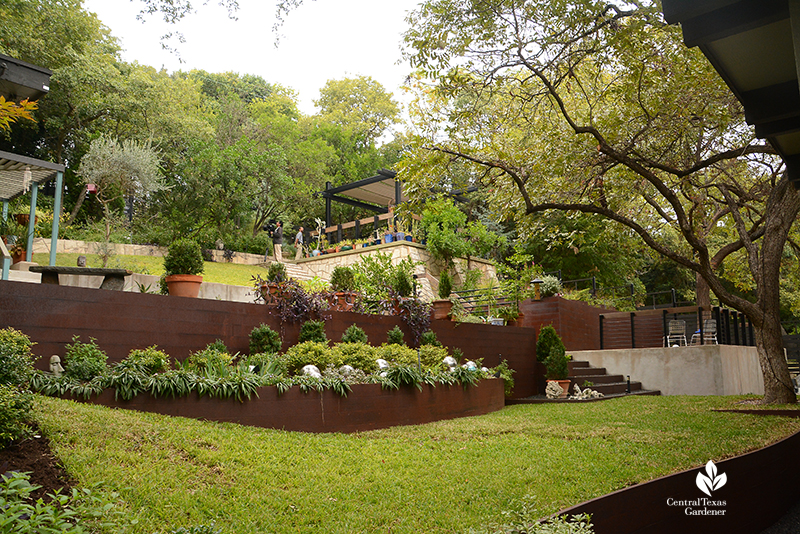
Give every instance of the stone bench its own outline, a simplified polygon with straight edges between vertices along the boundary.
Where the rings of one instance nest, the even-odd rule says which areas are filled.
[[[123,269],[95,268],[79,267],[54,266],[30,266],[29,271],[42,274],[41,283],[59,285],[59,274],[70,275],[93,276],[104,276],[100,289],[104,289],[121,291],[124,289],[125,277],[133,274],[131,270]]]

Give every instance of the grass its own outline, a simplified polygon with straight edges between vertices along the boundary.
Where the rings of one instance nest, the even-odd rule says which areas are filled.
[[[255,274],[265,275],[266,270],[256,265],[247,265],[227,263],[204,262],[204,270],[203,277],[204,281],[231,285],[252,286],[251,279]],[[108,268],[124,268],[138,273],[159,276],[163,273],[163,258],[154,256],[134,256],[114,255],[109,261]],[[56,266],[77,266],[78,253],[59,253],[56,257]],[[102,261],[97,254],[85,254],[88,267],[102,267]],[[49,265],[49,253],[33,254],[32,261],[44,265]]]
[[[503,511],[518,509],[527,496],[533,496],[543,515],[626,486],[754,450],[800,430],[798,419],[713,412],[715,408],[730,408],[742,397],[638,397],[582,404],[516,405],[485,416],[353,434],[306,434],[207,422],[91,406],[50,398],[38,399],[35,416],[68,471],[84,486],[100,482],[121,493],[125,505],[138,522],[135,532],[151,533],[215,522],[224,533],[301,532],[460,532],[503,521]]]

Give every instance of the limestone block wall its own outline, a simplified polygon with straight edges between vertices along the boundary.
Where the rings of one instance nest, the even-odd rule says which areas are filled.
[[[348,251],[302,259],[297,263],[313,276],[328,281],[334,269],[339,266],[351,267],[357,263],[366,255],[374,255],[380,253],[389,253],[392,257],[392,263],[396,265],[408,258],[415,262],[422,262],[415,270],[420,297],[426,300],[432,300],[437,297],[438,283],[441,268],[433,259],[424,245],[406,241],[404,242],[395,242]],[[459,258],[455,260],[456,266],[455,282],[458,283],[463,280],[467,269],[481,269],[484,279],[496,279],[496,272],[493,262],[481,259],[472,259],[468,260]]]

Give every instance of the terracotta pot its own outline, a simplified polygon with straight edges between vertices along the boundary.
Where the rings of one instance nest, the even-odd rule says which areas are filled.
[[[27,227],[28,226],[30,217],[29,214],[14,214],[13,216],[15,220],[19,225]],[[34,224],[38,223],[38,215],[35,218]]]
[[[185,275],[178,274],[167,276],[165,280],[167,284],[170,296],[176,296],[196,298],[198,297],[199,292],[202,281],[202,276],[194,275]]]
[[[355,293],[350,291],[338,291],[334,293],[332,305],[336,310],[341,311],[350,311],[353,309],[355,300]]]
[[[547,382],[556,382],[562,387],[563,391],[563,392],[559,398],[566,398],[569,394],[569,387],[571,382],[572,381],[568,379],[566,380],[547,380]]]
[[[12,264],[15,264],[25,260],[26,256],[26,250],[22,249],[21,251],[15,253],[11,253]]]
[[[440,300],[434,300],[432,304],[432,319],[447,319],[451,313],[452,307],[452,301],[445,299]]]

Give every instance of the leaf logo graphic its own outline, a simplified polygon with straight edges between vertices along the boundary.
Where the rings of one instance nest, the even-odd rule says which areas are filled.
[[[727,477],[725,473],[717,474],[717,468],[713,461],[709,461],[705,467],[705,475],[702,471],[697,474],[696,481],[696,485],[702,492],[711,497],[711,492],[716,490],[725,485],[727,481]]]

